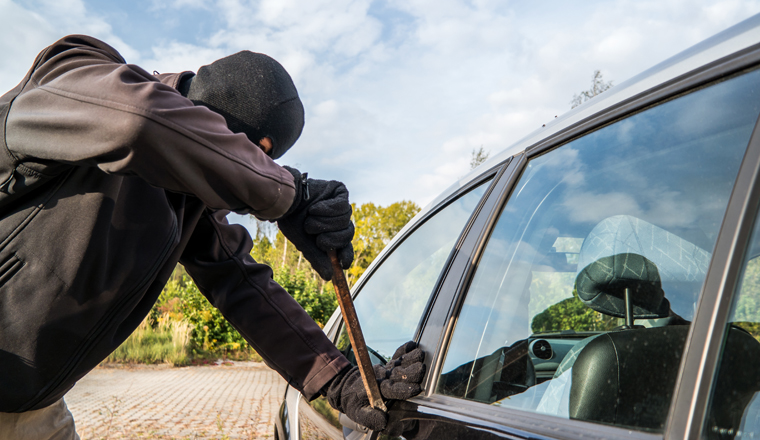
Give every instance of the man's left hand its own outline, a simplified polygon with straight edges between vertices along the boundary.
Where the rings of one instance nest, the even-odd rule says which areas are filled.
[[[348,269],[353,261],[353,247],[351,243],[354,233],[354,226],[351,220],[352,208],[348,200],[348,190],[342,182],[310,179],[296,169],[285,167],[294,177],[297,190],[295,199],[291,208],[286,215],[277,220],[278,226],[287,239],[291,241],[323,279],[329,281],[332,276],[332,267],[327,252],[333,249],[337,251],[338,258],[343,269]]]

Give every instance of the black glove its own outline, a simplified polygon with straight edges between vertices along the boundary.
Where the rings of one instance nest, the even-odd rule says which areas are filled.
[[[391,361],[384,366],[375,364],[374,369],[383,400],[403,400],[413,397],[421,392],[421,383],[425,373],[424,352],[412,341],[406,343],[397,349]],[[387,415],[380,410],[371,408],[358,367],[354,367],[341,372],[323,389],[328,401],[332,407],[344,413],[352,420],[375,431],[383,430],[387,423]]]
[[[353,261],[353,247],[351,243],[354,233],[354,226],[351,220],[352,209],[348,199],[348,191],[342,182],[308,179],[307,174],[286,166],[285,168],[293,175],[296,183],[296,196],[290,209],[283,217],[277,220],[278,226],[288,240],[292,242],[322,278],[329,281],[332,276],[331,262],[326,252],[335,248],[340,263],[343,269],[348,269]]]

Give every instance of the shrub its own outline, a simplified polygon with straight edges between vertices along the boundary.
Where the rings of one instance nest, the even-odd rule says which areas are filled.
[[[174,321],[165,316],[159,319],[155,327],[150,325],[150,319],[146,318],[122,345],[109,355],[106,361],[111,362],[129,362],[153,364],[158,363],[170,363],[174,365],[186,365],[189,361],[187,352],[190,332],[189,323],[182,321]]]
[[[276,273],[274,277],[275,281],[279,284],[300,304],[313,320],[323,327],[334,311],[337,307],[337,299],[331,284],[327,285],[321,282],[322,288],[319,287],[320,282],[312,277],[307,271],[299,270],[292,273],[286,270],[281,270]]]
[[[154,320],[156,315],[167,316],[171,319],[187,322],[191,329],[189,337],[189,350],[193,357],[231,357],[237,359],[257,359],[255,352],[240,334],[202,294],[189,276],[178,266],[175,274],[165,287],[151,313]]]

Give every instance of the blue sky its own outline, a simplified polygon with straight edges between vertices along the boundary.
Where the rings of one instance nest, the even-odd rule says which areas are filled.
[[[569,110],[572,96],[588,87],[595,68],[617,84],[709,36],[760,12],[760,1],[714,0],[633,0],[565,2],[561,1],[457,0],[163,0],[103,1],[81,0],[0,0],[0,91],[16,85],[40,49],[68,33],[85,33],[101,38],[121,51],[128,62],[162,72],[191,70],[242,49],[267,53],[280,61],[292,75],[306,107],[306,126],[299,142],[279,162],[308,171],[312,177],[345,181],[353,201],[386,204],[406,199],[424,205],[468,170],[471,151],[481,147],[495,154],[556,116]]]

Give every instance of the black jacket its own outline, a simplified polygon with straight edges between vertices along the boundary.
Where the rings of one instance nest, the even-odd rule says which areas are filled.
[[[86,36],[67,36],[41,52],[21,84],[0,98],[0,412],[19,412],[41,408],[53,403],[127,338],[149,311],[179,260],[204,294],[246,338],[266,361],[309,399],[348,363],[291,296],[273,281],[271,269],[250,258],[251,239],[243,227],[228,225],[223,217],[229,209],[267,219],[280,217],[291,206],[295,191],[292,175],[269,159],[243,135],[230,132],[221,116],[182,97],[175,88],[182,74],[154,76],[124,61],[112,47]]]

